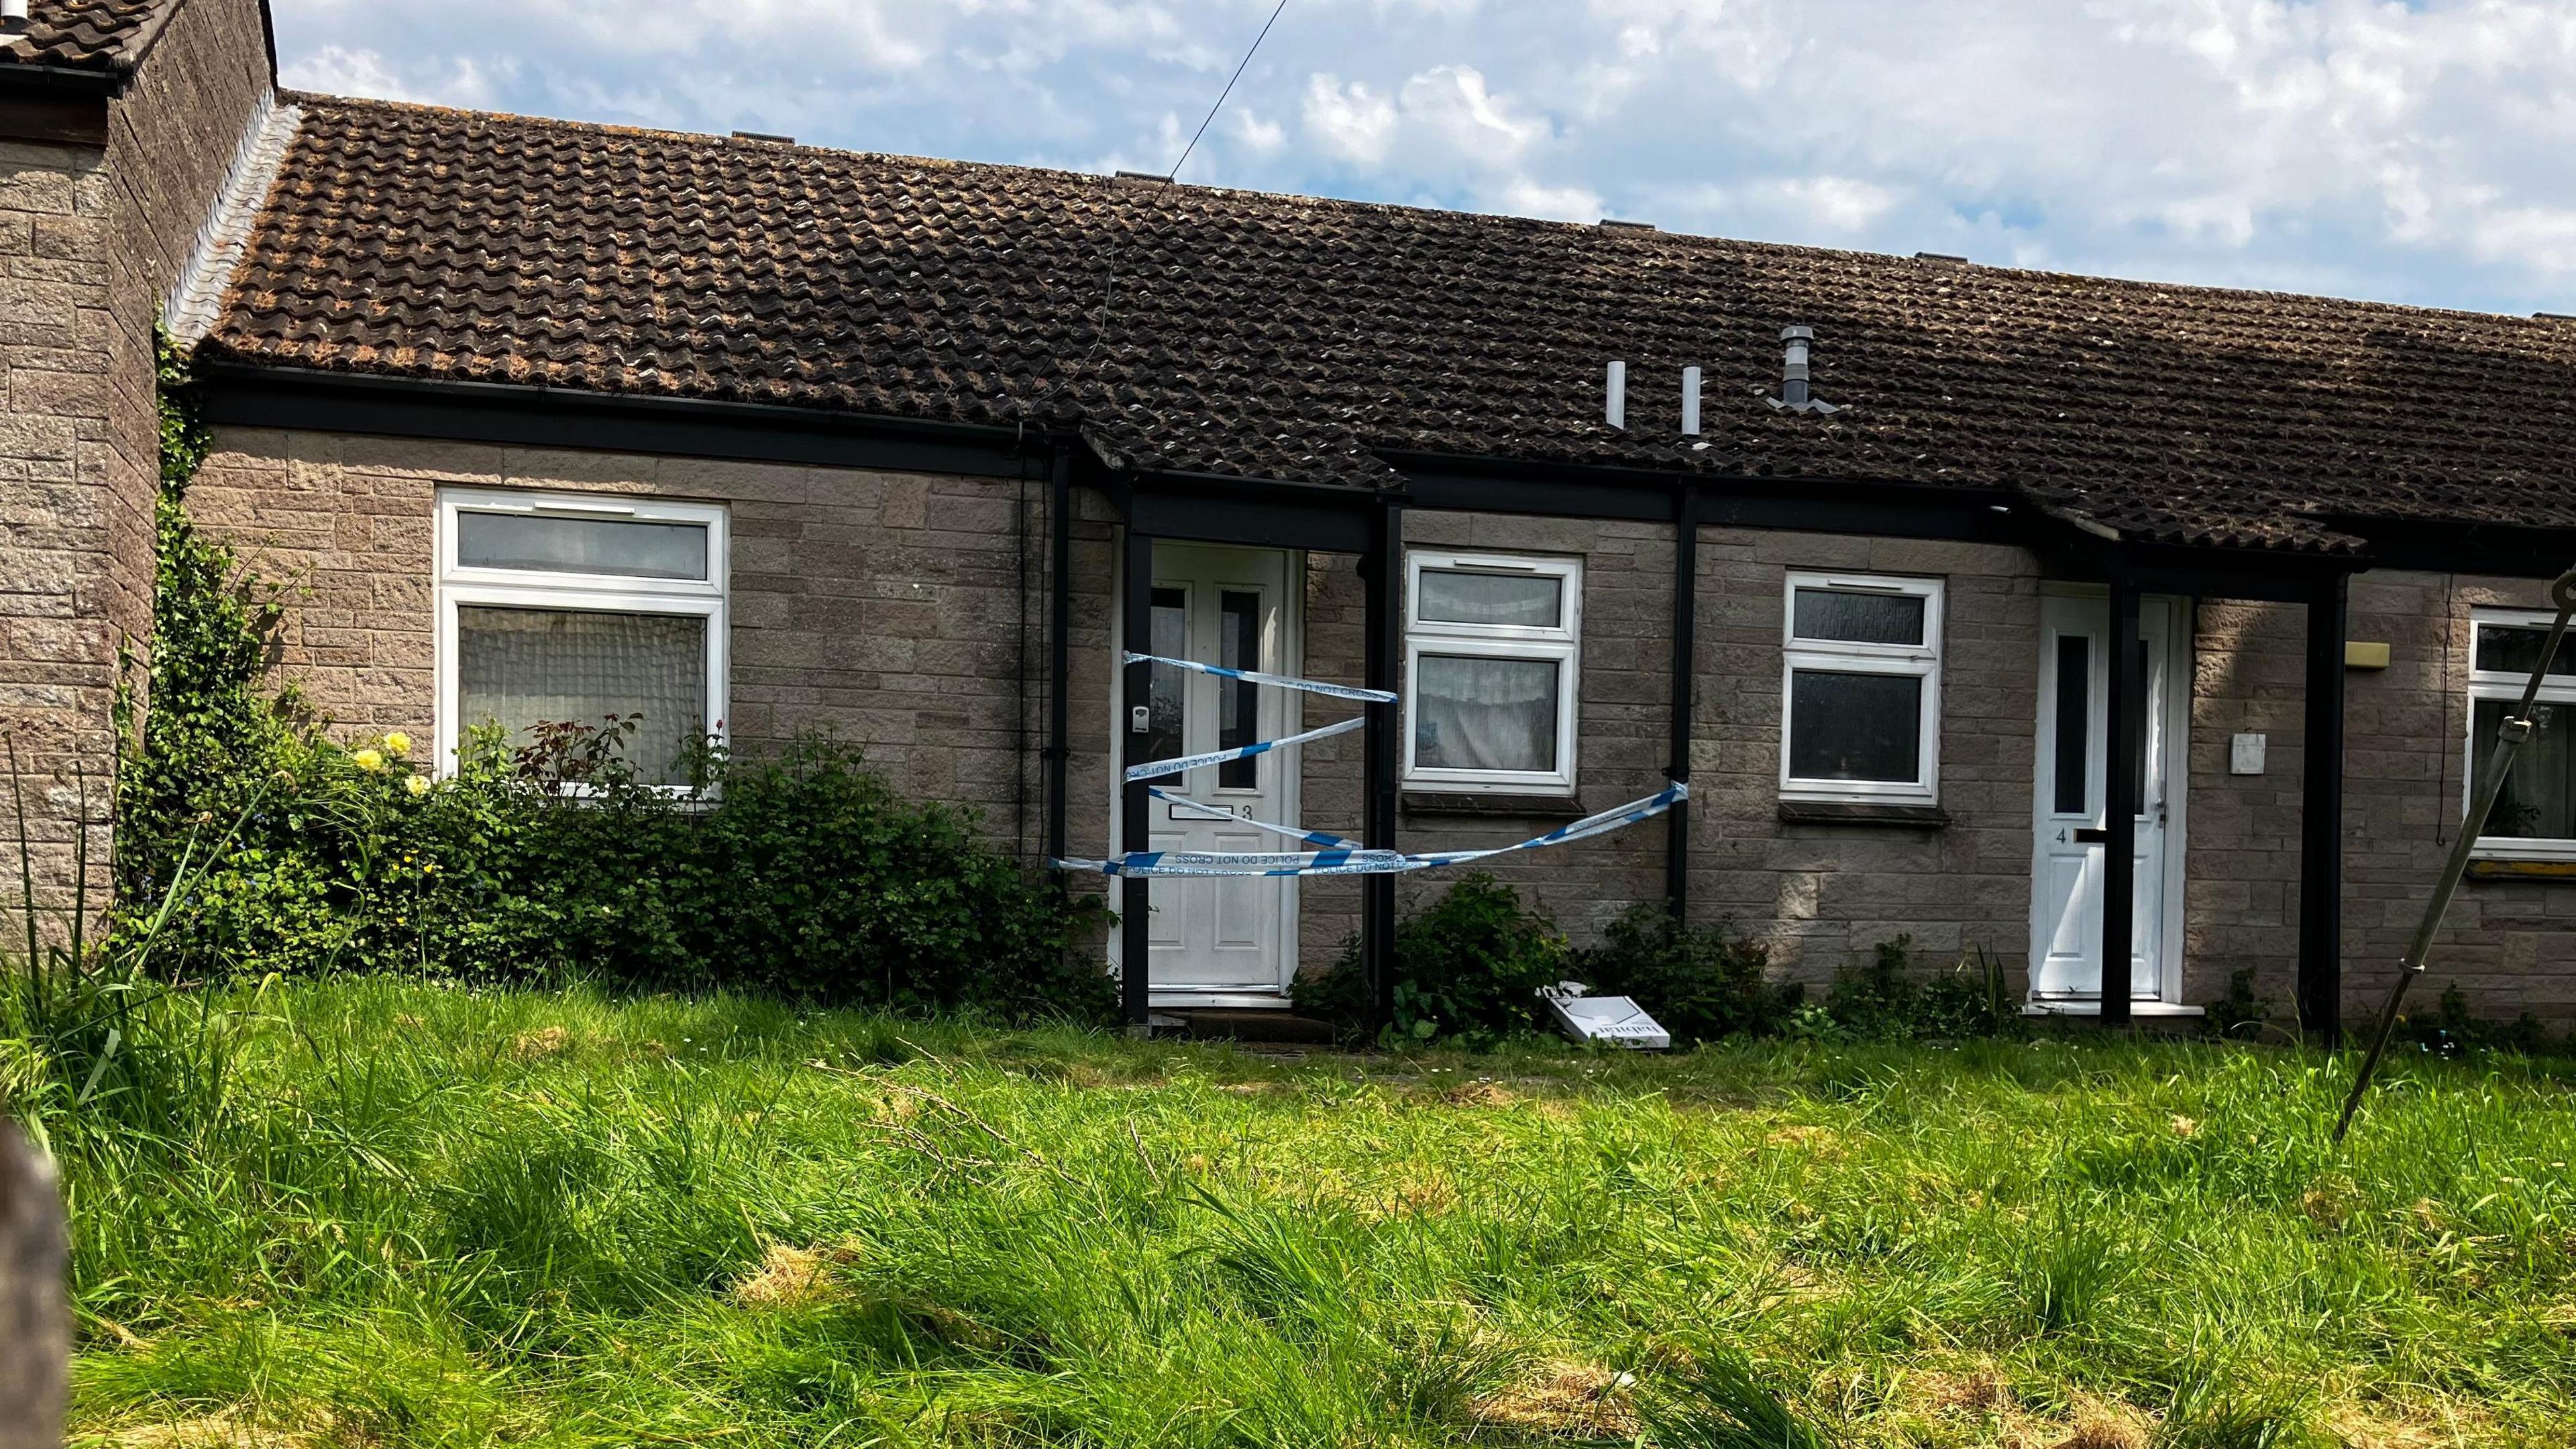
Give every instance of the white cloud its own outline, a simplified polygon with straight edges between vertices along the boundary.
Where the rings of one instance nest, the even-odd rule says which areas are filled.
[[[1826,175],[1786,180],[1776,184],[1776,193],[1785,206],[1813,217],[1826,227],[1845,232],[1860,232],[1876,222],[1898,204],[1899,196],[1884,186],[1845,177]]]
[[[1386,159],[1396,125],[1396,107],[1390,99],[1377,94],[1363,83],[1341,81],[1329,75],[1319,74],[1310,77],[1304,108],[1304,127],[1330,152],[1364,165],[1375,165]]]
[[[1401,108],[1406,125],[1425,133],[1438,145],[1491,162],[1511,161],[1548,136],[1550,128],[1545,120],[1517,113],[1514,106],[1490,93],[1484,74],[1469,66],[1444,64],[1410,78],[1402,89]]]
[[[1498,210],[1506,213],[1558,220],[1584,222],[1597,221],[1605,215],[1604,202],[1599,192],[1579,186],[1550,186],[1522,178],[1515,178],[1500,189]]]
[[[483,63],[473,56],[437,57],[398,70],[378,51],[332,45],[304,54],[280,58],[281,83],[291,88],[469,108],[490,107],[496,92]]]
[[[2565,310],[2576,295],[2576,0],[1472,0],[1294,0],[1189,165],[1192,180],[1587,218],[1609,212],[1683,229],[2225,283],[2319,286],[2446,304]],[[1169,165],[1276,0],[380,0],[274,0],[288,78],[307,87],[720,131],[742,126],[859,148],[1050,163]]]
[[[1266,155],[1278,153],[1287,143],[1287,132],[1283,125],[1248,109],[1236,115],[1232,124],[1233,133],[1252,151]]]

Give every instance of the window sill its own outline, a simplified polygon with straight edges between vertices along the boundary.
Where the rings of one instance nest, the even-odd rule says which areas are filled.
[[[2483,881],[2531,880],[2550,881],[2576,881],[2576,860],[2493,857],[2474,857],[2467,871],[2467,879]]]
[[[2092,1018],[2100,1016],[2100,1002],[2091,1000],[2026,1001],[2020,1013],[2027,1017],[2067,1016]],[[2207,1015],[2203,1006],[2160,1001],[2132,1001],[2131,1018],[2199,1018]]]
[[[1580,819],[1587,813],[1578,797],[1570,793],[1407,790],[1402,793],[1401,804],[1405,814],[1417,816],[1467,816],[1566,819]]]
[[[1778,817],[1783,823],[1800,824],[1878,826],[1928,830],[1942,829],[1951,819],[1938,805],[1908,804],[1868,801],[1833,801],[1781,800],[1778,806]]]

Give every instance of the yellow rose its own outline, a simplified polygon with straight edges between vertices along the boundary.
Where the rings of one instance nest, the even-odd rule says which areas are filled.
[[[398,757],[408,756],[412,742],[406,732],[395,731],[387,734],[384,738],[384,747],[392,754]]]
[[[380,772],[385,768],[386,762],[382,753],[374,748],[364,748],[355,752],[351,757],[354,763],[363,770],[370,772]]]
[[[414,775],[406,780],[406,789],[413,797],[425,796],[431,790],[431,782],[426,776]]]

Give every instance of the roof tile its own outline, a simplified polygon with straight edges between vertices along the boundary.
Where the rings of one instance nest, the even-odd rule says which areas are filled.
[[[23,32],[0,41],[0,66],[32,65],[108,71],[131,68],[131,50],[166,12],[176,9],[185,0],[32,0],[28,25]]]
[[[2235,546],[2346,550],[2337,518],[2422,519],[2576,527],[2576,324],[2078,276],[682,135],[362,101],[300,96],[306,116],[208,346],[222,358],[350,373],[486,380],[792,405],[977,424],[1078,423],[1107,456],[1140,468],[1377,485],[1393,479],[1385,454],[1417,453],[1998,489],[2135,537]],[[1815,394],[1847,409],[1830,416],[1775,411],[1781,325],[1816,328]],[[1611,357],[1629,361],[1629,431],[1601,422],[1601,372]],[[1678,435],[1678,372],[1704,367],[1703,437]]]

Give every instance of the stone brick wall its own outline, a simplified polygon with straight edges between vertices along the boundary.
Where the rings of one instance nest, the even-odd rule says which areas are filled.
[[[2355,578],[2349,637],[2392,646],[2387,671],[2347,671],[2344,936],[2346,1020],[2359,1021],[2381,1001],[2461,822],[2468,766],[2466,685],[2471,614],[2478,606],[2545,608],[2545,586],[2532,582],[2385,570]],[[2191,986],[2201,997],[2217,995],[2237,970],[2253,969],[2257,990],[2286,1009],[2294,998],[2302,745],[2304,616],[2293,606],[2211,601],[2202,604],[2196,642],[2189,895]],[[2439,939],[2428,994],[2457,983],[2480,1014],[2507,1017],[2526,1010],[2562,1028],[2576,1021],[2576,881],[2473,880],[2463,887]],[[2267,774],[2243,778],[2228,774],[2228,737],[2242,730],[2268,734]]]
[[[109,721],[120,644],[148,652],[153,508],[158,476],[152,340],[162,301],[210,208],[243,130],[270,85],[265,21],[258,0],[198,0],[184,8],[109,109],[105,149],[0,143],[0,383],[8,405],[0,436],[0,729],[17,741],[46,898],[59,903],[73,895],[70,865],[86,778],[92,861],[91,905],[106,902],[107,802],[116,758]]]
[[[108,495],[106,607],[116,629],[149,657],[154,506],[159,485],[154,337],[165,299],[184,271],[197,236],[213,210],[239,145],[272,85],[265,21],[259,0],[192,0],[178,10],[112,108],[106,177],[114,241],[109,253],[104,411],[92,465]]]
[[[70,894],[79,768],[91,776],[92,816],[103,803],[113,750],[108,716],[117,636],[133,615],[114,552],[115,454],[104,444],[110,410],[111,323],[105,279],[113,247],[112,194],[104,151],[0,142],[0,389],[6,389],[6,416],[0,418],[0,726],[18,751],[44,898],[58,902]]]
[[[2032,762],[2035,732],[2039,570],[2028,554],[2006,547],[1734,530],[1702,530],[1693,829],[1694,915],[1734,917],[1743,932],[1771,940],[1775,966],[1789,978],[1819,984],[1897,934],[1910,935],[1925,961],[1943,964],[1970,946],[1983,947],[2020,971],[2029,938]],[[1950,823],[1938,830],[1784,823],[1777,817],[1786,572],[1815,568],[1938,577],[1946,581],[1938,800]]]
[[[239,542],[263,573],[299,582],[282,661],[347,731],[427,730],[434,701],[432,533],[435,492],[443,484],[648,494],[728,503],[734,523],[732,731],[747,746],[837,728],[910,793],[977,806],[992,836],[1035,855],[1042,842],[1047,489],[1017,482],[227,428],[194,493],[196,516]],[[1909,933],[1928,962],[1981,945],[2020,972],[2027,948],[2040,569],[2018,549],[1705,528],[1701,535],[1692,912],[1770,941],[1781,973],[1819,985],[1882,940]],[[2296,608],[2212,600],[2197,605],[2191,718],[2185,1000],[2208,1001],[2246,964],[2285,1003],[2295,956],[2303,620]],[[1802,568],[1939,576],[1946,582],[1940,830],[1781,822],[1777,795],[1784,574]],[[2477,603],[2536,604],[2537,586],[2381,573],[2355,583],[2353,637],[2392,642],[2394,668],[2351,675],[2346,956],[2355,1007],[2378,991],[2457,821],[2468,610]],[[1587,811],[1650,793],[1664,779],[1672,532],[1661,525],[1422,513],[1407,517],[1407,546],[1579,555],[1586,565],[1578,794]],[[2477,882],[2464,894],[2443,961],[2483,1010],[2567,1017],[2576,997],[2576,883]],[[1070,848],[1083,855],[1107,848],[1116,523],[1104,500],[1078,491],[1072,569]],[[1630,904],[1661,901],[1666,826],[1652,822],[1574,849],[1498,866],[1584,941]],[[1364,597],[1351,558],[1319,554],[1307,560],[1303,671],[1359,681]],[[1304,751],[1306,822],[1355,830],[1361,819],[1359,740],[1347,736]],[[1445,814],[1410,803],[1398,819],[1408,849],[1509,842],[1548,827],[1553,818]],[[1357,925],[1357,883],[1325,879],[1302,885],[1303,967],[1327,964]],[[2228,736],[2248,729],[2271,737],[2266,775],[2227,774]],[[1447,882],[1427,875],[1400,886],[1407,910]],[[1307,698],[1306,725],[1344,717],[1347,705]]]
[[[1733,919],[1739,931],[1771,941],[1781,974],[1819,984],[1880,941],[1909,933],[1930,960],[1979,944],[2020,968],[2028,936],[2032,740],[2035,734],[2038,570],[2027,554],[2007,548],[1703,528],[1700,534],[1691,906],[1695,920]],[[1940,799],[1952,822],[1939,832],[1885,826],[1786,824],[1777,818],[1785,574],[1806,567],[1941,576],[1948,582]],[[1406,546],[1579,556],[1585,563],[1577,787],[1583,810],[1599,810],[1652,793],[1665,782],[1669,700],[1672,530],[1666,525],[1419,512],[1406,516]],[[1626,907],[1663,900],[1667,825],[1652,821],[1574,848],[1499,862],[1492,871],[1545,904],[1575,941],[1590,941]],[[1319,678],[1359,679],[1362,590],[1350,560],[1318,556],[1309,567],[1306,668]],[[1399,816],[1400,842],[1410,850],[1508,843],[1562,823],[1562,818],[1442,814],[1409,806]],[[1306,752],[1306,821],[1324,828],[1355,826],[1360,818],[1358,744],[1348,737]],[[1326,963],[1357,925],[1356,888],[1346,881],[1305,884],[1305,966]],[[1398,891],[1402,910],[1445,888],[1446,874],[1405,878]],[[1329,702],[1308,705],[1308,724],[1340,716]]]
[[[989,835],[1034,852],[1042,845],[1043,672],[1045,663],[1047,490],[1043,482],[893,474],[826,468],[428,442],[326,433],[225,429],[190,495],[192,517],[233,541],[257,573],[295,584],[280,663],[343,733],[372,735],[399,728],[430,739],[435,705],[434,521],[437,490],[446,485],[657,496],[727,504],[732,528],[729,733],[749,748],[823,731],[854,741],[899,789],[982,811]],[[1106,739],[1109,525],[1097,517],[1081,521],[1076,544],[1075,679],[1070,705],[1076,739]],[[1078,825],[1098,822],[1109,785],[1095,750],[1072,778]],[[1075,849],[1101,849],[1093,832],[1076,831]]]

